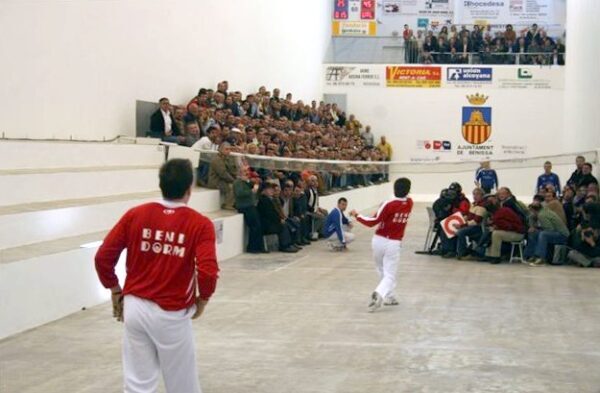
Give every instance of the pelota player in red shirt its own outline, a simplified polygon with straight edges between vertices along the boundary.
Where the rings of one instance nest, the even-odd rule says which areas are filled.
[[[96,269],[101,283],[112,292],[113,316],[124,323],[123,353],[124,389],[126,393],[156,392],[161,372],[168,393],[200,393],[191,320],[200,316],[215,289],[219,270],[216,259],[214,226],[210,220],[187,206],[193,182],[193,170],[190,160],[174,159],[164,163],[159,172],[160,186],[164,200],[144,204],[133,208],[124,215],[106,237],[95,258]],[[121,252],[127,248],[127,277],[122,291],[115,273],[115,268]]]
[[[410,180],[406,178],[398,178],[394,184],[394,193],[395,197],[384,202],[373,217],[360,216],[354,209],[350,214],[356,217],[357,221],[369,227],[378,226],[372,240],[372,246],[375,265],[380,281],[372,295],[368,310],[372,313],[383,305],[398,305],[394,292],[396,285],[396,276],[401,248],[401,242],[413,205],[412,199],[407,197],[411,186]]]

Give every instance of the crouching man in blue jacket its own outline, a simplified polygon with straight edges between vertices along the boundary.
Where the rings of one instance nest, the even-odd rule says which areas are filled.
[[[344,214],[348,204],[347,199],[342,197],[338,200],[337,207],[333,209],[328,215],[322,230],[322,235],[327,239],[328,247],[335,251],[342,251],[346,249],[346,245],[354,240],[355,236],[354,234],[350,232],[352,225]]]

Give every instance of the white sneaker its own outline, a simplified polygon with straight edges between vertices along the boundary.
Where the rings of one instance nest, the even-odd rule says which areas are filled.
[[[386,306],[395,306],[399,305],[399,303],[397,299],[392,295],[391,296],[387,296],[384,300],[383,305]]]
[[[368,307],[368,312],[373,312],[378,309],[382,306],[383,300],[381,296],[376,292],[373,292],[371,297],[371,301]]]
[[[343,245],[338,244],[340,243],[334,242],[328,242],[327,245],[330,250],[336,252],[340,252],[345,250],[347,248]]]

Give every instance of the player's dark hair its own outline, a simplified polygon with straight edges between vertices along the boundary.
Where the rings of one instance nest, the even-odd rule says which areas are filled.
[[[346,202],[347,204],[347,199],[344,197],[340,197],[342,198],[339,198],[337,202],[338,204],[342,202]]]
[[[188,189],[190,188],[193,182],[193,169],[191,161],[187,159],[171,159],[162,165],[159,172],[159,185],[163,197],[168,200],[180,199],[183,198]]]
[[[410,191],[411,185],[411,181],[407,178],[400,178],[395,181],[394,186],[394,192],[395,196],[400,198],[405,197],[407,196]]]

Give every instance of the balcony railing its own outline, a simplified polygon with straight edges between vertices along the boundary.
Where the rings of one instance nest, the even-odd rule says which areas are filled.
[[[480,51],[462,52],[425,52],[420,45],[413,43],[406,45],[402,37],[333,37],[325,59],[325,63],[379,64],[402,64],[406,63],[423,64],[513,64],[523,65],[530,64],[555,65],[565,65],[565,52],[525,52],[521,53],[511,52]]]

